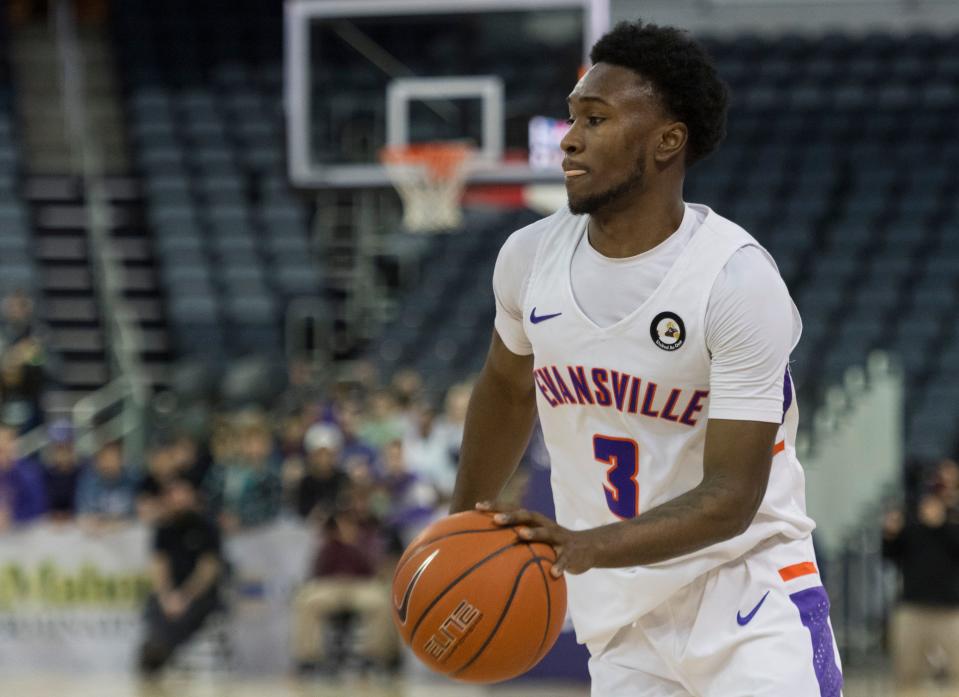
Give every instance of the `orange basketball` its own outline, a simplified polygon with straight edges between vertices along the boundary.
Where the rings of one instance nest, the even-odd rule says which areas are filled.
[[[392,584],[394,621],[404,641],[425,664],[436,672],[464,682],[489,683],[505,680],[522,674],[537,664],[554,644],[560,632],[566,612],[566,581],[549,573],[556,554],[550,545],[523,542],[512,528],[494,525],[491,514],[471,511],[450,516],[432,524],[411,542],[397,565]]]

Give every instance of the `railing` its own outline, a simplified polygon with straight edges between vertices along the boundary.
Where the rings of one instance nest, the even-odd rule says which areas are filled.
[[[832,618],[837,640],[847,665],[867,666],[881,656],[884,623],[894,592],[889,569],[884,565],[881,554],[881,506],[899,487],[902,463],[903,381],[901,372],[885,353],[877,352],[870,355],[865,368],[855,367],[848,370],[842,384],[830,389],[824,404],[814,412],[812,430],[796,445],[806,473],[808,511],[817,522],[816,543],[832,605]]]
[[[107,440],[124,438],[127,456],[138,461],[143,447],[143,419],[148,396],[148,388],[140,357],[142,343],[140,329],[123,297],[122,268],[110,244],[111,210],[104,186],[102,160],[98,140],[88,120],[84,94],[83,55],[79,45],[76,20],[70,0],[58,0],[53,15],[62,82],[62,99],[66,125],[84,192],[87,232],[94,285],[102,318],[111,374],[117,377],[104,387],[78,401],[72,413],[80,449],[84,451],[93,450]],[[22,437],[20,444],[21,454],[30,454],[42,448],[47,442],[41,429]]]
[[[302,297],[293,299],[287,307],[285,318],[285,347],[287,361],[300,356],[308,357],[312,365],[317,368],[328,366],[332,361],[333,349],[332,345],[333,333],[333,324],[325,299],[318,297]]]
[[[846,665],[862,668],[878,663],[883,653],[884,627],[896,594],[896,571],[892,566],[884,562],[881,549],[881,518],[879,507],[874,506],[855,530],[850,531],[838,553],[830,556],[827,563],[827,581],[832,603],[831,615],[838,645]]]
[[[806,473],[807,504],[810,514],[817,521],[821,545],[837,551],[847,536],[861,521],[865,512],[877,503],[899,479],[903,460],[903,380],[901,372],[884,352],[874,352],[869,357],[865,368],[853,367],[846,372],[843,383],[828,389],[825,401],[812,416],[812,430],[797,442],[797,451]]]

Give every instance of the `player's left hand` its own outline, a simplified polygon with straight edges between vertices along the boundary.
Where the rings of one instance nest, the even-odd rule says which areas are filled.
[[[476,510],[494,513],[493,520],[497,525],[516,527],[518,536],[529,542],[539,542],[551,545],[557,554],[557,561],[552,564],[551,573],[554,577],[560,577],[564,571],[573,574],[580,574],[594,567],[594,562],[592,546],[586,542],[585,531],[575,531],[567,529],[540,513],[520,508],[506,507],[490,502],[481,502],[476,504]]]

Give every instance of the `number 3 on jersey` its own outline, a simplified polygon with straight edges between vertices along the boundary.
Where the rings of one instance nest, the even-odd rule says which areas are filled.
[[[598,461],[608,466],[604,486],[605,495],[609,509],[620,519],[631,519],[639,514],[639,488],[637,480],[639,461],[639,446],[634,440],[597,434],[593,438],[594,457]]]

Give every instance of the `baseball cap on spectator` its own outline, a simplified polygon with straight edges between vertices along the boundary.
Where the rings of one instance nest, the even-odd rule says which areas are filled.
[[[304,438],[304,448],[308,453],[323,448],[330,450],[339,450],[342,446],[342,436],[336,427],[325,423],[321,423],[311,426],[307,431]]]

